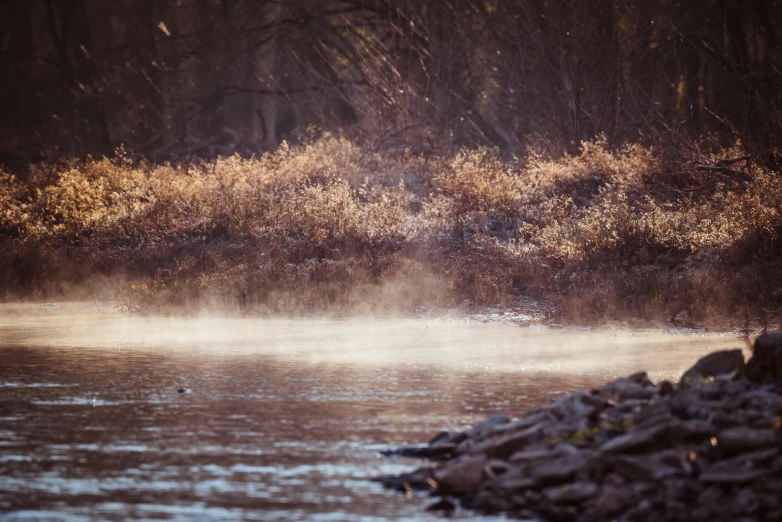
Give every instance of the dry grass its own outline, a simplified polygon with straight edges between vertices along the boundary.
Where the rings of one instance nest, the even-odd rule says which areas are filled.
[[[32,166],[23,178],[0,172],[0,290],[7,298],[53,296],[78,289],[88,295],[111,287],[127,309],[154,310],[215,307],[262,313],[381,313],[433,306],[512,304],[516,296],[553,298],[559,319],[582,322],[626,317],[664,319],[687,309],[693,320],[778,313],[782,304],[782,248],[782,185],[777,174],[756,166],[741,176],[696,170],[696,163],[738,156],[738,149],[723,150],[706,158],[665,155],[636,145],[613,151],[601,140],[584,144],[580,155],[553,160],[532,152],[525,158],[503,158],[493,150],[465,151],[451,157],[428,158],[404,153],[371,153],[348,141],[327,136],[308,144],[252,159],[233,158],[166,166],[132,162],[119,153],[118,159]]]

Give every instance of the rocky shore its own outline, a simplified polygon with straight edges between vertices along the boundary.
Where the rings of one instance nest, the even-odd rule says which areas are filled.
[[[782,520],[782,333],[767,333],[757,339],[748,363],[740,350],[716,352],[703,358],[675,384],[667,381],[654,383],[642,372],[608,383],[602,388],[572,393],[514,419],[495,414],[465,432],[437,434],[427,445],[401,448],[387,455],[426,458],[432,463],[404,475],[377,477],[384,486],[409,494],[419,490],[437,497],[429,509],[450,512],[459,506],[488,514],[503,513],[512,518],[552,521],[717,521]]]

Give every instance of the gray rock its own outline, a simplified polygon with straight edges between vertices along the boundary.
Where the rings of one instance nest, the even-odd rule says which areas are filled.
[[[659,395],[663,396],[667,396],[673,393],[674,387],[671,382],[667,380],[662,380],[664,381],[660,381],[658,391]]]
[[[545,499],[555,504],[577,504],[594,497],[599,493],[599,487],[595,484],[591,482],[577,482],[547,489],[542,492]]]
[[[437,485],[437,492],[444,494],[457,494],[464,493],[476,488],[481,481],[484,468],[488,461],[482,456],[462,456],[443,463],[434,469],[433,478]]]
[[[762,410],[770,410],[782,414],[782,397],[778,394],[764,386],[764,387],[748,391],[741,396],[745,402],[741,405],[745,408],[752,408]]]
[[[512,454],[509,459],[512,463],[533,463],[536,461],[549,460],[562,455],[560,451],[556,448],[550,448],[546,447],[542,448],[526,449],[522,451]]]
[[[608,385],[604,388],[606,394],[610,395],[621,401],[632,399],[648,400],[654,397],[656,393],[655,388],[625,379],[620,379]]]
[[[563,456],[542,464],[533,468],[531,473],[537,484],[542,485],[558,484],[572,479],[575,474],[587,466],[594,454],[585,451],[574,455]]]
[[[696,500],[697,507],[692,512],[692,520],[699,521],[725,520],[727,513],[725,513],[725,506],[730,504],[726,500],[720,488],[715,486],[711,486],[703,490]]]
[[[513,421],[497,414],[471,429],[457,434],[441,433],[416,455],[450,459],[412,473],[383,480],[386,485],[408,493],[413,489],[426,489],[457,498],[464,507],[487,513],[507,512],[510,516],[536,519],[577,521],[626,520],[760,520],[770,513],[782,513],[782,396],[778,383],[770,380],[781,367],[767,362],[752,377],[762,376],[759,383],[736,374],[739,350],[704,357],[685,377],[716,375],[710,381],[697,378],[678,388],[671,387],[661,394],[644,373],[617,380],[589,393],[579,392],[564,396]]]
[[[509,423],[510,419],[504,414],[493,414],[488,417],[467,431],[468,437],[482,434],[489,431],[495,427]]]
[[[513,494],[526,492],[535,485],[535,479],[515,472],[511,472],[498,478],[485,486],[485,488],[491,490],[497,494],[507,496]]]
[[[712,377],[723,374],[729,374],[735,371],[743,369],[744,363],[744,355],[740,349],[715,352],[707,355],[698,360],[696,364],[684,373],[680,382],[685,382],[690,379]]]
[[[733,513],[737,515],[751,515],[756,513],[761,507],[757,495],[750,488],[744,488],[735,498],[733,505]]]
[[[671,411],[669,401],[657,401],[647,405],[646,407],[642,408],[638,411],[633,413],[632,419],[636,427],[642,427],[650,425],[656,425],[661,423],[670,421],[671,417]]]
[[[654,483],[670,477],[685,475],[685,469],[675,449],[664,452],[634,457],[626,456],[605,457],[607,466],[615,472],[633,481]]]
[[[592,416],[606,408],[607,404],[605,400],[593,396],[583,391],[576,391],[573,394],[558,398],[551,404],[550,411],[560,420],[571,421],[575,419],[581,419]]]
[[[484,453],[490,458],[506,459],[513,454],[521,450],[531,444],[543,441],[545,437],[544,425],[534,425],[520,432],[507,435],[496,440],[488,440],[472,449],[472,453]]]
[[[737,427],[724,430],[717,437],[717,441],[720,447],[724,451],[744,451],[760,449],[780,445],[780,437],[773,431],[769,429],[755,429],[743,427]]]
[[[691,442],[692,441],[700,441],[713,435],[717,431],[710,422],[695,420],[681,421],[672,422],[669,427],[668,436],[675,440]]]
[[[759,463],[764,463],[773,462],[781,448],[779,447],[772,447],[740,454],[731,458],[718,461],[714,465],[715,468],[728,471],[732,470],[752,468]],[[775,467],[772,463],[772,467]]]
[[[596,501],[595,506],[597,512],[607,515],[615,515],[638,503],[638,496],[631,487],[604,487]]]
[[[731,485],[739,485],[749,483],[766,477],[770,475],[772,471],[766,470],[729,470],[725,471],[721,470],[711,470],[707,469],[700,474],[699,479],[701,483],[708,484]]]
[[[426,511],[436,511],[451,512],[455,510],[456,506],[454,502],[448,499],[443,499],[427,506]]]
[[[441,431],[431,439],[430,440],[428,444],[431,445],[438,444],[436,443],[447,441],[449,440],[451,436],[450,432],[445,431]]]
[[[526,414],[521,418],[502,425],[495,426],[487,435],[492,436],[522,431],[532,426],[546,422],[553,422],[556,420],[549,407],[534,410]]]
[[[643,429],[635,429],[609,440],[600,447],[600,451],[605,454],[609,454],[638,451],[645,450],[659,445],[669,427],[669,423],[663,423]]]
[[[756,339],[753,348],[753,354],[751,358],[744,369],[743,374],[751,380],[756,381],[769,380],[782,381],[782,332],[771,332],[762,335]]]
[[[456,450],[457,445],[453,443],[440,442],[434,445],[424,446],[408,446],[390,450],[384,450],[380,452],[382,456],[401,457],[440,460],[450,458]]]
[[[423,490],[430,491],[435,488],[435,484],[433,480],[434,469],[428,466],[411,472],[396,476],[392,475],[384,475],[373,479],[374,481],[379,482],[386,488],[395,490],[407,493],[413,490]]]

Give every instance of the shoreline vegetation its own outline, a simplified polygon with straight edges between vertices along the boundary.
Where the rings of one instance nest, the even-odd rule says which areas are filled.
[[[415,491],[437,498],[426,508],[431,511],[452,512],[459,506],[488,514],[504,513],[511,518],[565,522],[617,520],[650,521],[782,520],[782,333],[776,332],[759,336],[747,363],[741,350],[716,351],[702,358],[675,384],[665,380],[654,384],[644,371],[611,382],[600,388],[564,395],[513,420],[498,412],[466,431],[438,433],[428,444],[384,452],[385,456],[423,459],[432,462],[409,473],[376,477],[376,482],[410,496]]]
[[[466,150],[448,155],[423,155],[404,150],[377,152],[351,141],[326,134],[309,142],[248,159],[237,157],[158,164],[130,159],[121,149],[114,158],[32,165],[23,173],[0,172],[0,293],[3,300],[72,298],[89,299],[113,294],[125,310],[146,313],[188,313],[208,309],[260,315],[413,313],[417,308],[518,308],[520,302],[546,303],[545,319],[568,325],[626,320],[642,323],[661,321],[687,327],[702,323],[778,325],[782,316],[782,185],[778,173],[747,158],[740,144],[711,152],[681,151],[635,145],[612,148],[601,138],[583,144],[578,154],[555,159],[531,150],[523,157],[505,156],[493,149]]]

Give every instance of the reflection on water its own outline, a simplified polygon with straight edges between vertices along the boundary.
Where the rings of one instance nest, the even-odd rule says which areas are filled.
[[[703,354],[716,348],[741,347],[741,342],[731,337],[688,337],[653,334],[544,332],[505,326],[397,320],[362,321],[139,318],[67,304],[56,309],[27,306],[0,306],[0,520],[320,520],[325,521],[440,520],[424,511],[428,498],[405,499],[366,480],[372,476],[410,469],[416,462],[378,458],[378,451],[401,444],[425,441],[442,429],[459,429],[497,411],[516,414],[570,390],[591,387],[640,369],[651,369],[654,378],[674,377]]]

